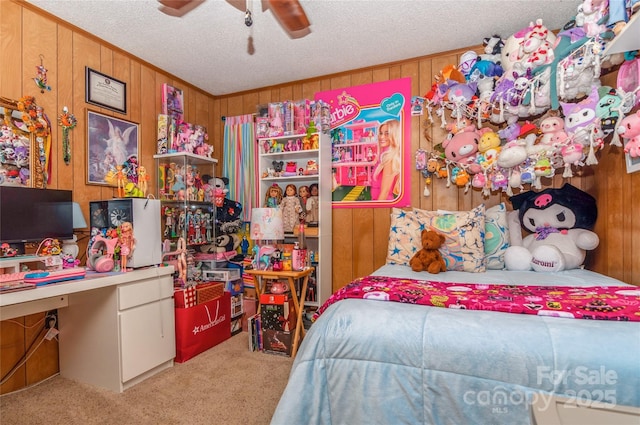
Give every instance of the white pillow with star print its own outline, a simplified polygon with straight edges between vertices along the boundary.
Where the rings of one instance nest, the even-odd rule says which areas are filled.
[[[420,233],[421,231],[420,225],[413,210],[405,210],[397,208],[392,208],[388,247],[388,251],[386,260],[386,264],[403,265],[409,266],[409,262],[412,257],[421,247]]]

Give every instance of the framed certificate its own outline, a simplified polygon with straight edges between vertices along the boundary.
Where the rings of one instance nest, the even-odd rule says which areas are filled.
[[[85,98],[86,102],[92,104],[124,114],[126,114],[126,83],[113,78],[85,66],[86,72],[86,89]]]

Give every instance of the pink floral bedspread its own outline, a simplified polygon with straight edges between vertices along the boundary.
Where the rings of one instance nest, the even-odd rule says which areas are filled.
[[[464,309],[496,311],[500,312],[569,318],[600,320],[640,321],[640,288],[631,286],[601,286],[579,287],[541,286],[524,286],[489,284],[449,283],[433,281],[375,276],[367,276],[355,280],[336,292],[318,309],[315,318],[322,314],[330,305],[342,299],[357,298],[400,302],[438,307]]]

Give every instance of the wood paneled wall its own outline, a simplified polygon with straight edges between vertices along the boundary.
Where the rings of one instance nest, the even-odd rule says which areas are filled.
[[[222,117],[256,112],[256,105],[291,99],[312,98],[316,92],[406,77],[412,77],[412,95],[423,95],[429,90],[435,74],[447,64],[456,63],[465,49],[307,80],[218,97],[213,96],[139,59],[20,0],[0,1],[0,96],[17,99],[25,95],[34,95],[54,124],[52,188],[73,189],[75,199],[88,213],[88,201],[113,197],[113,188],[86,184],[86,110],[90,109],[140,123],[140,162],[155,172],[152,157],[155,152],[156,119],[161,107],[161,85],[167,83],[184,89],[186,121],[206,125],[217,158],[221,158],[223,134]],[[591,269],[640,286],[640,215],[636,214],[640,203],[640,173],[626,174],[623,151],[616,147],[608,147],[598,154],[599,164],[585,169],[582,175],[570,179],[571,183],[593,194],[598,200],[599,218],[595,229],[601,239],[600,246],[587,257]],[[390,214],[389,208],[333,209],[333,289],[338,289],[355,278],[371,272],[385,263]],[[484,200],[478,192],[446,187],[444,182],[435,178],[430,197],[423,197],[423,181],[408,163],[412,181],[412,205],[424,209],[467,210],[483,202],[488,206],[508,200],[504,194],[495,194]],[[117,114],[85,103],[85,65],[127,83],[127,115]],[[57,361],[57,344],[48,351],[38,349],[29,366],[0,388],[3,393],[51,375],[51,351]],[[12,358],[25,351],[28,331],[3,321],[1,329],[2,375],[7,373],[9,350]],[[430,149],[446,135],[442,128],[426,126],[424,117],[412,117],[411,153],[419,148]],[[57,116],[65,105],[79,118],[78,126],[71,132],[72,162],[68,167],[62,160],[60,128],[56,125]],[[41,94],[32,81],[42,54],[52,91]],[[43,318],[34,316],[19,320],[28,326]],[[547,183],[558,188],[564,181],[559,175]],[[614,81],[610,75],[602,81]]]
[[[587,264],[590,269],[640,286],[640,216],[634,213],[640,204],[639,192],[640,173],[627,174],[622,149],[608,146],[598,154],[599,165],[587,167],[573,178],[563,179],[560,174],[551,179],[543,179],[543,186],[561,187],[566,181],[597,197],[599,217],[595,230],[601,238],[600,247],[588,254]],[[310,98],[318,91],[331,90],[405,77],[412,78],[412,95],[424,95],[430,89],[434,75],[446,65],[458,63],[459,57],[466,49],[436,55],[346,72],[335,75],[225,96],[216,99],[222,114],[235,115],[254,112],[257,104],[291,99]],[[333,209],[333,253],[332,274],[334,291],[356,278],[370,273],[385,263],[390,217],[390,208]],[[505,194],[494,194],[485,200],[476,189],[465,193],[463,189],[452,187],[447,188],[443,180],[434,179],[430,197],[423,197],[424,183],[418,172],[413,170],[413,164],[407,164],[412,181],[411,197],[413,206],[426,209],[468,210],[482,202],[488,207],[509,199]],[[425,117],[412,117],[411,154],[419,148],[430,150],[434,144],[442,141],[447,133],[437,125],[431,127],[425,123]],[[603,84],[615,85],[615,73],[603,77]]]
[[[53,127],[51,188],[72,190],[74,201],[79,202],[88,220],[89,201],[113,198],[114,189],[106,186],[87,185],[86,134],[87,109],[135,122],[140,124],[139,161],[150,171],[152,182],[156,182],[153,156],[156,152],[157,116],[161,109],[161,87],[164,82],[184,90],[185,120],[208,127],[215,157],[220,158],[222,150],[221,127],[220,114],[213,96],[127,53],[24,2],[1,0],[0,6],[0,94],[3,98],[18,99],[27,95],[35,96],[37,104],[43,107]],[[24,355],[41,326],[44,315],[40,314],[1,323],[0,375],[4,376],[17,360]],[[123,115],[85,103],[85,70],[86,66],[127,83],[127,114]],[[57,344],[55,340],[45,342],[11,380],[0,387],[0,392],[5,393],[39,381],[58,370]],[[72,162],[66,166],[62,158],[61,131],[56,119],[65,105],[78,119],[78,125],[71,132]],[[53,89],[42,94],[33,81],[36,74],[36,66],[40,64],[40,54],[48,71],[48,83]],[[155,183],[151,187],[155,193]]]

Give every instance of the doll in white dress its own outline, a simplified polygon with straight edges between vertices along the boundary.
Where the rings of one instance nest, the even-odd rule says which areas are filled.
[[[283,226],[285,232],[292,232],[296,224],[299,224],[299,214],[303,211],[297,194],[297,190],[296,186],[292,184],[288,184],[285,189],[285,195],[280,204],[283,216]]]

